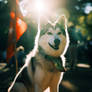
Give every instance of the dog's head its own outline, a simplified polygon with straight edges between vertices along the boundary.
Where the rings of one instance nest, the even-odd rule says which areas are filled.
[[[62,16],[61,18],[58,22],[58,24],[57,22],[54,26],[49,23],[46,25],[42,31],[44,32],[41,36],[39,40],[39,46],[43,49],[45,53],[51,56],[57,57],[61,55],[63,52],[65,48],[66,44],[66,37],[65,26],[65,22]]]

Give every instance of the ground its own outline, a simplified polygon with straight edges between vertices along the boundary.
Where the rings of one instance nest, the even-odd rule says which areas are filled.
[[[90,68],[80,68],[78,67],[74,70],[70,70],[65,73],[64,76],[63,80],[60,86],[60,92],[92,92],[92,69]],[[15,68],[13,67],[9,68],[4,66],[6,66],[6,64],[4,63],[0,63],[0,92],[7,92],[7,88],[8,88],[10,83],[13,79],[15,75]]]

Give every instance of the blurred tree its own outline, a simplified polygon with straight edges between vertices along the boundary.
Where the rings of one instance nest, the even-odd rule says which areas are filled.
[[[90,9],[90,8],[89,7],[87,12],[88,12],[90,10],[90,12],[88,13],[87,14],[85,11],[87,6],[90,6],[92,8],[92,1],[90,0],[68,0],[67,5],[67,9],[69,12],[70,17],[69,18],[69,22],[73,22],[72,23],[74,27],[72,27],[74,29],[72,29],[74,34],[76,34],[76,36],[71,39],[74,39],[78,38],[77,40],[79,40],[84,41],[92,38],[92,30],[91,32],[92,28],[91,25],[92,27],[92,11],[91,13],[92,9],[91,10]],[[71,29],[70,30],[70,34],[72,34],[71,31]],[[80,37],[79,37],[79,33],[80,33]],[[69,27],[71,28],[71,26]]]
[[[86,11],[86,7],[89,6],[91,7],[92,5],[92,1],[90,0],[66,0],[66,4],[67,4],[65,7],[67,11],[65,12],[67,12],[66,15],[68,16],[69,24],[69,31],[71,38],[71,43],[76,43],[77,45],[78,39],[80,42],[91,39],[92,37],[92,26],[91,28],[92,24],[92,12],[88,12]],[[9,13],[10,15],[10,9],[8,1],[11,1],[9,0],[0,0],[0,50],[2,50],[6,49],[7,43],[8,30],[9,28],[10,18]],[[31,41],[34,40],[34,36],[32,36],[32,34],[35,35],[36,33],[35,28],[33,28],[33,26],[30,27],[32,28],[28,27],[28,29],[27,33],[25,33],[18,43],[18,45],[21,44],[22,46],[22,43],[25,48],[26,46],[26,49],[30,47],[31,45],[30,39]],[[29,25],[33,25],[31,23],[31,22],[27,25],[31,26]],[[29,40],[25,40],[25,36],[27,39]],[[24,44],[27,43],[29,44]],[[92,11],[91,9],[90,11]],[[31,30],[31,34],[30,32]]]
[[[7,3],[5,2],[3,1],[5,0],[1,0],[0,3],[0,50],[4,50],[6,48],[7,44],[8,31],[10,18],[9,13],[9,8]]]

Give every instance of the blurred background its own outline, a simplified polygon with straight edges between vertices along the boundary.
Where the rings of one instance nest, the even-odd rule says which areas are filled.
[[[68,20],[68,30],[70,38],[70,45],[66,54],[66,67],[68,67],[70,69],[66,72],[65,73],[64,78],[60,86],[60,92],[92,92],[92,52],[92,0],[50,0],[47,1],[52,3],[57,2],[56,8],[60,8],[62,11],[66,16]],[[7,49],[8,45],[8,39],[10,24],[11,17],[10,16],[11,9],[11,5],[13,6],[13,2],[10,6],[10,4],[11,0],[4,0],[0,0],[0,92],[8,92],[6,91],[10,84],[16,74],[15,63],[14,57],[13,55],[9,63],[7,63],[6,58]],[[27,29],[17,42],[16,45],[16,47],[22,46],[24,48],[19,48],[18,50],[17,57],[19,62],[19,66],[20,68],[23,64],[23,61],[30,50],[32,50],[32,49],[34,45],[34,40],[36,33],[37,28],[34,26],[34,22],[29,21],[29,18],[24,18],[24,20],[27,24]],[[20,56],[21,58],[21,59],[19,58]],[[54,7],[53,5],[52,7]],[[21,62],[22,60],[22,64]],[[15,0],[12,0],[13,1]]]

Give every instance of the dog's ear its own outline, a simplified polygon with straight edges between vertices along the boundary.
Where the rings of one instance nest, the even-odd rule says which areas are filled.
[[[46,24],[41,27],[41,35],[45,34],[48,30],[49,28],[53,28],[53,26],[49,23]]]
[[[65,17],[63,15],[59,17],[56,24],[55,28],[57,29],[59,27],[63,34],[65,34],[65,25],[66,25],[65,21]]]
[[[66,25],[65,20],[65,16],[63,15],[61,15],[58,20],[57,24],[56,25],[58,24],[59,25],[65,29],[65,23]]]

